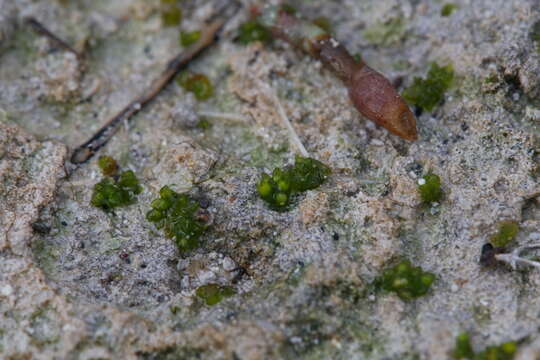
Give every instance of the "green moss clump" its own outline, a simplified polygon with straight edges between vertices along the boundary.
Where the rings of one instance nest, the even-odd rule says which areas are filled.
[[[195,201],[191,199],[185,194],[178,194],[167,186],[160,188],[160,197],[152,201],[151,205],[151,209],[146,215],[147,220],[154,223],[158,229],[163,229],[166,236],[175,240],[177,246],[180,251],[186,251],[194,249],[199,246],[199,238],[206,228],[204,224],[196,218],[196,213],[199,208],[199,204]]]
[[[106,176],[113,176],[117,173],[118,169],[118,167],[117,163],[112,157],[108,156],[101,156],[98,160],[98,166],[101,170],[102,174]]]
[[[394,292],[403,300],[410,300],[425,295],[428,291],[435,279],[435,275],[431,273],[423,271],[421,267],[413,266],[409,260],[402,260],[400,263],[384,271],[380,280],[381,287],[385,290]]]
[[[456,343],[452,358],[459,360],[463,359],[474,360],[512,360],[517,350],[518,343],[514,341],[509,341],[497,346],[489,346],[481,352],[475,354],[470,343],[470,338],[468,333],[460,333],[456,339]]]
[[[443,192],[441,186],[441,181],[439,176],[433,173],[429,173],[424,176],[418,181],[418,190],[423,203],[428,204],[442,200]]]
[[[218,284],[212,283],[211,284],[207,284],[200,287],[196,289],[196,295],[200,298],[205,301],[206,305],[212,306],[218,303],[225,298],[235,295],[235,291],[231,287],[223,286]]]
[[[94,190],[91,200],[91,204],[96,207],[103,209],[105,211],[109,211],[117,207],[125,206],[134,203],[137,195],[143,190],[133,171],[129,170],[120,174],[120,176],[116,180],[107,176],[94,186]]]
[[[456,5],[452,3],[448,3],[444,4],[441,10],[441,16],[446,17],[450,16],[457,8],[457,5]]]
[[[454,352],[453,353],[453,357],[458,360],[465,359],[473,359],[474,355],[474,351],[473,350],[470,342],[470,338],[468,333],[465,332],[458,335],[456,339]]]
[[[274,169],[271,176],[265,173],[263,173],[257,186],[257,190],[262,199],[266,201],[270,206],[276,210],[285,210],[290,203],[291,199],[294,194],[317,188],[327,179],[331,172],[330,168],[321,162],[317,160],[300,156],[296,156],[294,166],[283,169],[278,168]]]
[[[454,76],[452,65],[442,66],[442,67],[435,63],[433,63],[428,72],[426,80],[415,76],[412,86],[404,90],[402,95],[405,100],[411,104],[419,107],[427,111],[431,111],[442,101],[444,94],[451,86]]]
[[[186,90],[193,93],[197,99],[202,101],[210,98],[213,94],[213,85],[205,74],[184,72],[177,77],[178,84]]]
[[[499,231],[491,237],[490,242],[494,247],[499,248],[505,247],[513,241],[519,231],[519,224],[514,221],[503,221],[499,223]]]
[[[182,46],[186,47],[191,45],[197,42],[199,39],[201,35],[201,31],[197,31],[187,32],[182,31],[180,34],[180,42]]]
[[[268,29],[257,21],[251,20],[244,23],[239,27],[238,40],[241,44],[248,44],[252,42],[261,41],[259,42],[267,43],[271,41],[271,35]]]

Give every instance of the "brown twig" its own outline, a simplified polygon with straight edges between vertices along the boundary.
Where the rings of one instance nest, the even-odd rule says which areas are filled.
[[[140,96],[134,100],[105,124],[87,141],[74,150],[71,157],[72,164],[81,164],[87,161],[102,147],[111,139],[118,129],[120,124],[129,119],[143,108],[147,104],[156,97],[181,69],[203,52],[208,47],[215,42],[217,34],[226,22],[226,13],[230,14],[235,12],[231,11],[226,12],[220,11],[216,18],[206,25],[198,41],[172,59],[168,64],[166,69],[152,85]],[[239,5],[235,2],[231,2],[235,9]]]
[[[63,49],[74,54],[79,60],[83,60],[83,54],[79,52],[72,48],[72,47],[49,30],[42,24],[39,21],[32,17],[29,17],[24,20],[34,31],[48,38],[52,41],[58,46]]]

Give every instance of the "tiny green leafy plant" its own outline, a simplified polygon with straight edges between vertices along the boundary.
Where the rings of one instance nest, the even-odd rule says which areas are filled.
[[[213,94],[213,86],[211,82],[206,75],[198,73],[183,72],[177,77],[177,81],[179,85],[187,91],[192,92],[197,99],[202,101],[210,98]]]
[[[510,244],[514,240],[516,236],[519,231],[519,224],[514,221],[501,221],[499,224],[499,231],[491,237],[490,242],[494,247],[498,248],[502,248]]]
[[[118,170],[118,166],[117,163],[112,157],[108,156],[101,156],[98,160],[98,166],[100,169],[103,175],[108,176],[112,176],[116,174]]]
[[[429,173],[419,179],[418,184],[418,189],[421,199],[424,204],[430,204],[435,202],[439,202],[443,196],[443,192],[441,186],[441,181],[439,176],[433,173]]]
[[[315,159],[300,156],[296,156],[294,166],[282,169],[278,168],[274,169],[271,175],[263,173],[261,179],[257,185],[257,190],[261,198],[269,204],[274,210],[286,210],[290,204],[292,198],[295,194],[316,188],[326,181],[331,172],[330,168],[321,162]]]
[[[172,26],[176,26],[180,24],[182,20],[182,11],[178,4],[178,0],[161,0],[161,17],[163,26],[169,27]]]
[[[405,259],[401,261],[396,265],[385,270],[379,280],[381,287],[385,290],[394,292],[403,300],[411,300],[426,294],[435,280],[435,275],[429,272],[425,272],[421,267],[413,266],[410,261]]]
[[[180,42],[182,46],[186,47],[191,45],[195,43],[199,40],[201,35],[201,31],[197,31],[187,32],[182,31],[180,34]]]
[[[453,354],[453,358],[457,360],[512,360],[516,354],[517,348],[517,342],[513,341],[509,341],[499,345],[488,346],[482,352],[475,353],[472,348],[469,334],[465,332],[457,335],[455,348]]]
[[[206,228],[205,224],[196,217],[196,213],[199,208],[198,202],[194,201],[186,194],[180,194],[165,186],[160,189],[160,196],[151,202],[151,209],[146,215],[147,220],[155,224],[158,229],[162,229],[167,237],[174,239],[177,246],[180,251],[188,251],[199,247],[199,239]]]
[[[235,295],[235,291],[231,287],[218,285],[220,284],[211,283],[211,284],[202,285],[195,291],[196,295],[204,301],[206,305],[211,306],[215,305],[224,299]]]
[[[412,86],[404,90],[402,95],[405,100],[411,104],[419,107],[427,111],[431,111],[443,100],[445,92],[449,89],[453,81],[454,75],[453,68],[451,65],[443,66],[433,63],[428,72],[426,80],[415,76]]]
[[[118,207],[129,205],[135,202],[136,196],[142,192],[142,188],[133,171],[130,170],[122,172],[119,176],[115,176],[118,170],[118,166],[115,160],[108,156],[103,156],[98,159],[98,165],[105,176],[101,181],[94,185],[93,192],[90,203],[94,206],[108,212]]]
[[[249,20],[241,25],[239,28],[238,35],[237,39],[240,43],[245,45],[254,42],[259,41],[263,43],[267,43],[271,41],[272,38],[270,32],[267,28],[257,21],[253,20]]]
[[[457,5],[456,5],[452,3],[448,3],[444,4],[441,10],[441,16],[446,17],[450,16],[457,8]]]
[[[470,335],[466,332],[464,332],[459,334],[456,338],[454,351],[453,356],[456,360],[469,359],[473,359],[474,353],[470,340]]]

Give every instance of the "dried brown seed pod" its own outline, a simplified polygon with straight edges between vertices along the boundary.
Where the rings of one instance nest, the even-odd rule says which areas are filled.
[[[274,36],[282,39],[312,56],[318,59],[344,82],[348,89],[350,98],[356,109],[364,116],[393,133],[407,140],[413,141],[417,139],[416,120],[409,108],[388,79],[368,66],[361,60],[357,61],[351,55],[340,43],[324,30],[310,22],[301,19],[276,7],[268,6],[263,9],[260,19],[262,23],[270,28]]]

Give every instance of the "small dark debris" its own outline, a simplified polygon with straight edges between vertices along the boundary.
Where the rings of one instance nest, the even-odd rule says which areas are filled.
[[[506,252],[506,248],[498,248],[494,247],[491,243],[487,243],[482,246],[482,247],[480,259],[479,263],[483,266],[488,267],[492,267],[496,266],[498,262],[497,261],[495,257],[496,254],[498,254]]]
[[[48,225],[42,222],[38,221],[33,223],[32,224],[31,226],[34,232],[39,234],[44,235],[49,234],[51,229]]]
[[[338,241],[339,239],[339,234],[337,233],[333,233],[332,237],[334,241]]]
[[[141,269],[143,269],[147,268],[147,264],[146,263],[142,263],[140,266]]]
[[[358,194],[359,192],[359,190],[357,189],[349,191],[346,192],[346,196],[351,197],[352,197]]]
[[[421,176],[423,172],[423,165],[417,162],[413,162],[408,164],[407,164],[405,168],[408,173],[411,172],[412,172],[417,176]]]
[[[67,226],[68,225],[67,222],[63,221],[61,221],[61,225],[63,226]]]

